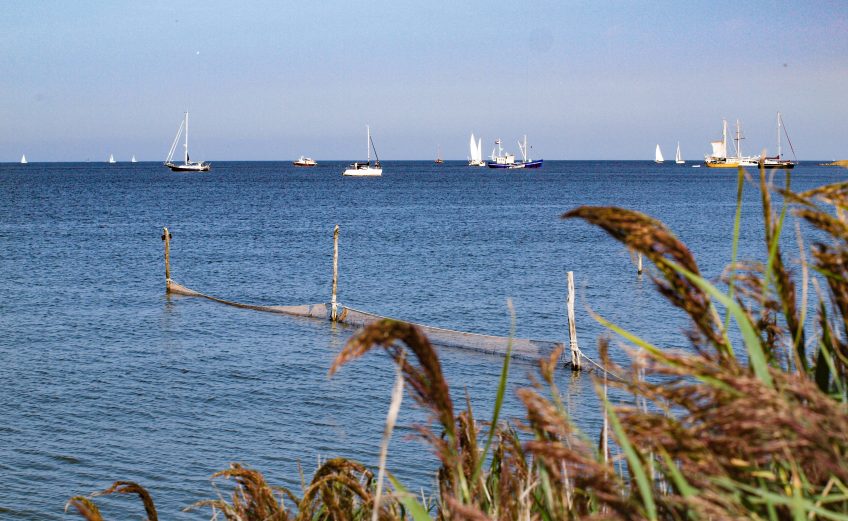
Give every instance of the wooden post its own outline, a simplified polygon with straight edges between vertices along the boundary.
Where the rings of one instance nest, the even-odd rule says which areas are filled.
[[[641,252],[638,253],[637,268],[637,274],[640,275],[642,274],[643,270],[642,260],[642,256]]]
[[[171,281],[170,272],[170,243],[171,235],[167,227],[163,227],[163,234],[161,238],[164,242],[164,255],[165,265],[166,287],[166,292],[170,292]]]
[[[569,271],[567,274],[568,282],[568,296],[567,305],[569,329],[570,345],[572,368],[573,371],[579,371],[581,367],[580,353],[578,345],[574,313],[574,283],[573,272]]]
[[[334,229],[333,238],[334,243],[333,266],[332,292],[331,301],[332,310],[331,313],[331,318],[334,323],[337,319],[337,294],[338,272],[338,250],[339,228],[337,224]]]
[[[602,431],[601,450],[605,465],[609,462],[610,451],[609,450],[609,420],[606,405],[604,411]],[[604,399],[605,405],[608,400],[608,393],[607,372],[604,368],[604,383],[603,385]]]

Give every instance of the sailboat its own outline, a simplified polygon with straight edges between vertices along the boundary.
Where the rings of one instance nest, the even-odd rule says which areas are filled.
[[[21,161],[20,159],[20,164],[27,164],[28,162],[26,158],[25,154],[22,154]]]
[[[382,176],[382,169],[376,149],[373,144],[370,133],[370,126],[366,126],[367,132],[367,162],[355,162],[348,166],[348,167],[343,173],[344,176]],[[372,166],[370,158],[370,153],[372,148],[373,148],[376,160]]]
[[[659,144],[656,145],[655,156],[655,163],[656,163],[660,164],[664,162],[664,159],[662,154],[660,148]]]
[[[177,133],[170,149],[164,165],[174,171],[185,171],[194,172],[209,171],[211,167],[210,163],[201,161],[193,163],[190,159],[188,149],[188,112],[186,112],[184,118],[180,125]],[[184,163],[174,163],[172,160],[180,137],[183,131],[185,128],[184,157]]]
[[[765,157],[763,160],[763,167],[767,169],[781,168],[784,169],[793,169],[797,161],[795,162],[782,159],[781,150],[781,127],[784,133],[786,133],[780,113],[778,111],[777,116],[777,155],[772,157]],[[792,146],[787,133],[786,136],[794,155],[794,149]]]
[[[441,158],[440,149],[440,148],[437,144],[437,157],[434,162],[436,164],[443,164],[444,162],[445,161]]]
[[[110,154],[109,158],[107,161],[108,164],[114,164],[116,163],[116,159],[115,161],[113,154]]]
[[[482,159],[482,138],[475,142],[475,137],[472,132],[470,139],[469,145],[470,151],[470,157],[468,165],[471,166],[475,166],[479,167],[486,166],[486,162]]]
[[[131,160],[130,162],[132,163],[136,163],[137,161],[135,155],[132,155]]]
[[[682,158],[681,152],[680,149],[679,141],[678,140],[677,147],[675,157],[675,163],[678,164],[685,164],[685,162]]]
[[[736,135],[734,139],[736,150],[736,157],[729,157],[727,154],[727,121],[723,119],[723,135],[721,141],[711,141],[712,151],[711,155],[705,156],[705,163],[707,167],[714,168],[736,168],[740,166],[757,166],[760,160],[760,156],[742,156],[741,147],[741,142],[744,138],[741,131],[741,126],[738,119],[736,125]]]

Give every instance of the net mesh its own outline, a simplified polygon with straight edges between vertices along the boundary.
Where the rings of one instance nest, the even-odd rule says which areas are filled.
[[[415,325],[421,329],[433,345],[468,350],[481,353],[503,356],[507,353],[509,343],[512,342],[512,356],[529,360],[537,360],[541,357],[548,357],[555,349],[564,347],[563,342],[506,337],[458,331],[405,321],[401,321]],[[288,306],[266,306],[241,303],[218,298],[192,290],[173,281],[168,280],[168,293],[193,297],[199,297],[235,307],[279,314],[332,321],[331,304],[323,303]],[[337,322],[358,328],[385,319],[397,319],[355,309],[337,304]],[[580,353],[581,358],[595,365],[595,363]]]

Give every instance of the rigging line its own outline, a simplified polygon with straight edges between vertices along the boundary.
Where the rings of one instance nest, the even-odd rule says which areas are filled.
[[[795,153],[794,148],[788,135],[785,125],[782,120],[782,115],[780,118],[781,122],[781,126],[783,129],[784,134],[790,146],[790,148],[793,154],[793,158],[797,161],[797,157]]]

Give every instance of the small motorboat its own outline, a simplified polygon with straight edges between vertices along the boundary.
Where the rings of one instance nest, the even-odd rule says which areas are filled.
[[[292,162],[294,166],[303,167],[312,167],[317,166],[317,162],[311,158],[303,156],[300,156],[300,158]]]

